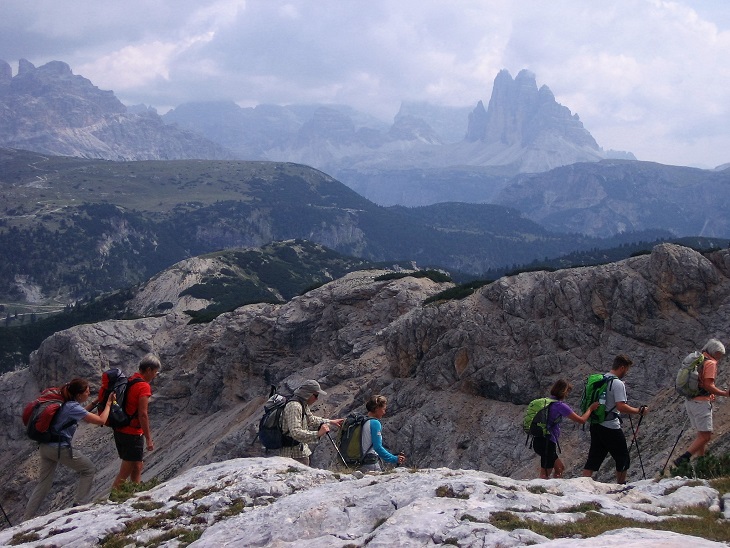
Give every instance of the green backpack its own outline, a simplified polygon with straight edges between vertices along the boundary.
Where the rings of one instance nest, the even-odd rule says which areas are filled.
[[[339,430],[337,438],[337,447],[347,466],[359,466],[363,464],[372,464],[376,460],[370,461],[366,454],[372,448],[372,444],[365,450],[362,445],[362,431],[365,426],[372,418],[367,416],[356,413],[351,413],[346,418],[342,426]]]
[[[611,387],[613,380],[617,378],[614,375],[597,373],[589,375],[586,381],[584,391],[581,399],[580,406],[581,414],[585,413],[593,402],[600,402],[599,407],[593,411],[589,419],[589,423],[601,423],[606,420],[610,413],[614,412],[615,407],[607,411],[605,403],[606,399],[606,393]]]
[[[548,397],[534,399],[529,403],[523,419],[523,430],[528,436],[539,437],[547,437],[548,433],[548,416],[550,405],[558,401]]]

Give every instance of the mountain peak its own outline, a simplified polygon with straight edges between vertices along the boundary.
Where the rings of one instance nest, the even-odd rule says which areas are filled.
[[[12,69],[10,65],[5,60],[0,59],[0,84],[8,84],[12,78]]]
[[[31,72],[35,70],[35,65],[29,61],[23,58],[19,59],[18,75],[22,75]]]
[[[509,158],[521,165],[520,171],[543,171],[561,165],[582,161],[595,161],[603,157],[600,147],[582,124],[578,116],[572,114],[570,110],[557,102],[551,90],[545,84],[538,89],[534,73],[523,68],[514,80],[507,69],[503,69],[495,77],[492,94],[485,114],[481,101],[470,115],[466,141],[481,141],[490,149],[494,157]]]
[[[9,114],[0,120],[0,146],[31,150],[47,154],[104,158],[113,160],[136,159],[173,159],[198,157],[231,158],[230,153],[198,136],[165,126],[158,115],[148,112],[143,115],[129,114],[124,104],[109,90],[101,90],[85,77],[74,74],[67,62],[53,61],[37,67],[25,59],[20,59],[15,77],[6,61],[0,62],[0,83],[2,87],[0,98],[0,109]]]

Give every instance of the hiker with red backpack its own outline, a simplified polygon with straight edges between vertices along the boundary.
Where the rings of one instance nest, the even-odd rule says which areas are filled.
[[[90,392],[89,382],[84,379],[76,378],[61,387],[46,389],[36,401],[29,403],[24,412],[24,422],[27,422],[29,436],[37,440],[45,440],[40,442],[40,467],[39,480],[27,504],[23,520],[31,519],[37,512],[52,485],[56,468],[59,463],[77,472],[79,477],[74,500],[74,506],[84,503],[90,491],[96,468],[89,458],[78,451],[72,449],[72,440],[77,428],[78,422],[82,421],[101,426],[105,424],[115,398],[109,398],[102,412],[98,415],[89,412],[82,404],[89,398]],[[51,421],[44,426],[38,426],[45,417]]]
[[[119,472],[112,485],[112,489],[119,488],[124,481],[128,479],[134,483],[141,483],[144,450],[151,451],[155,448],[150,428],[148,408],[150,398],[152,394],[150,383],[157,375],[161,368],[161,362],[155,354],[147,354],[140,360],[138,372],[128,378],[124,401],[120,402],[126,415],[131,418],[128,425],[114,427],[114,439],[118,454],[122,460]],[[103,399],[102,388],[99,394],[99,401]]]
[[[539,478],[548,479],[551,475],[555,478],[562,478],[565,467],[558,455],[559,449],[560,423],[564,417],[579,424],[585,424],[599,405],[596,401],[580,416],[564,401],[572,390],[574,386],[565,379],[560,379],[555,382],[550,391],[551,399],[547,406],[544,435],[534,435],[533,440],[533,451],[540,456],[540,463]]]

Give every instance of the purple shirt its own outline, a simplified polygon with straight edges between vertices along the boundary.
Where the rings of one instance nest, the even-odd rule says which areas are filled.
[[[570,415],[573,411],[568,404],[562,401],[558,401],[550,405],[548,416],[548,426],[549,440],[557,444],[560,434],[560,422],[562,418]]]

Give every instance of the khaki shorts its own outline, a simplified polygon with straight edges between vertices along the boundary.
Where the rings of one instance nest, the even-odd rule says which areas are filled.
[[[697,432],[713,432],[712,409],[712,403],[707,401],[690,400],[685,401],[685,405],[690,421],[691,425]]]

